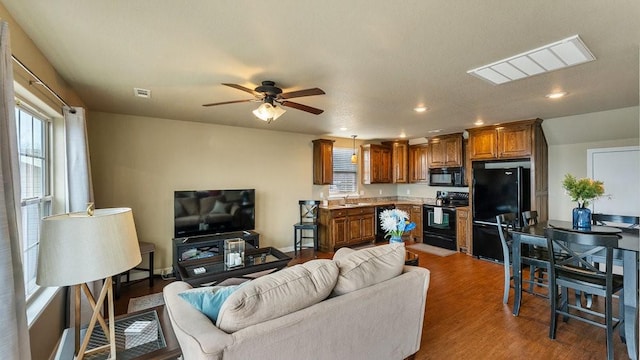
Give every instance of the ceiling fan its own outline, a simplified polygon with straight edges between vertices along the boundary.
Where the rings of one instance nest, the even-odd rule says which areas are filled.
[[[249,102],[263,102],[257,109],[253,111],[254,115],[264,121],[270,122],[276,119],[286,111],[275,104],[278,104],[284,107],[290,107],[317,115],[323,113],[323,110],[287,100],[287,99],[307,96],[322,95],[326,93],[318,88],[313,88],[283,93],[282,89],[276,86],[274,81],[262,81],[261,85],[252,90],[243,86],[236,84],[223,83],[223,85],[247,92],[255,96],[255,99],[237,100],[213,103],[203,104],[204,107],[236,103]]]

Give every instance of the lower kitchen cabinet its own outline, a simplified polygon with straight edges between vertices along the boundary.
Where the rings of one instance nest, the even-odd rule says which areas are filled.
[[[367,242],[373,242],[375,239],[375,209],[372,205],[371,207],[358,207],[339,209],[320,209],[319,224],[319,251],[331,252],[341,247]]]
[[[472,244],[471,240],[472,230],[472,221],[470,214],[469,207],[456,207],[456,225],[457,247],[459,251],[464,252],[471,256],[472,253]]]
[[[414,241],[419,243],[423,242],[423,221],[422,216],[423,218],[422,212],[423,208],[422,203],[418,205],[411,205],[410,217],[410,221],[414,222],[417,226],[410,233],[411,237]]]

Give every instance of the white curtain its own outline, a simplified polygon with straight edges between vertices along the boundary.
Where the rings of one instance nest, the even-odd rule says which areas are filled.
[[[88,203],[94,202],[89,155],[89,151],[85,116],[85,112],[83,108],[77,107],[69,108],[64,106],[63,111],[65,128],[66,162],[66,176],[67,208],[67,212],[82,212],[86,210]],[[89,322],[92,312],[91,308],[86,297],[81,296],[81,324],[85,324]],[[90,284],[89,287],[96,298],[102,286],[102,281],[97,281]],[[75,309],[74,296],[70,293],[72,288],[67,288],[68,294],[68,309]],[[74,324],[75,311],[69,311],[67,320],[70,327]]]
[[[22,260],[22,249],[20,237],[21,211],[19,161],[17,143],[17,131],[16,127],[12,64],[8,24],[2,20],[0,24],[0,174],[1,181],[0,186],[0,318],[0,357],[8,359],[31,359],[28,328],[26,314],[26,307]]]
[[[83,211],[87,208],[87,204],[94,201],[89,157],[89,151],[86,126],[85,113],[84,109],[79,107],[69,108],[65,107],[63,110],[64,114],[65,130],[67,182],[68,212],[74,212]]]

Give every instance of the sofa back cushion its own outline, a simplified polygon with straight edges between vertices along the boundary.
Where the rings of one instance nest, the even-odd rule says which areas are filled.
[[[337,281],[338,269],[335,263],[331,260],[323,260],[319,259],[309,261],[303,264],[293,266],[271,274],[260,277],[246,284],[229,296],[222,306],[218,315],[216,326],[227,333],[231,333],[252,325],[273,319],[299,310],[320,302],[329,296]]]
[[[379,283],[392,278],[401,274],[404,266],[405,256],[406,251],[403,243],[395,243],[391,244],[367,248],[355,251],[351,250],[344,250],[340,249],[334,256],[334,260],[339,268],[339,274],[337,283],[333,291],[334,296],[340,295]]]

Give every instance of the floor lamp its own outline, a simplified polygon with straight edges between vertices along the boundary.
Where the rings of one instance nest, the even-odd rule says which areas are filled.
[[[130,208],[112,208],[78,213],[71,213],[46,217],[41,222],[38,264],[36,283],[41,286],[73,286],[75,299],[75,359],[82,359],[87,355],[110,350],[110,357],[115,359],[116,355],[112,277],[133,268],[141,262],[141,257],[132,212]],[[93,312],[83,340],[80,345],[80,327],[81,289],[85,294]],[[88,350],[89,340],[97,322],[101,325],[108,344]],[[87,284],[97,280],[105,280],[97,300],[92,295]],[[108,325],[100,313],[106,297],[107,299],[109,319]]]

